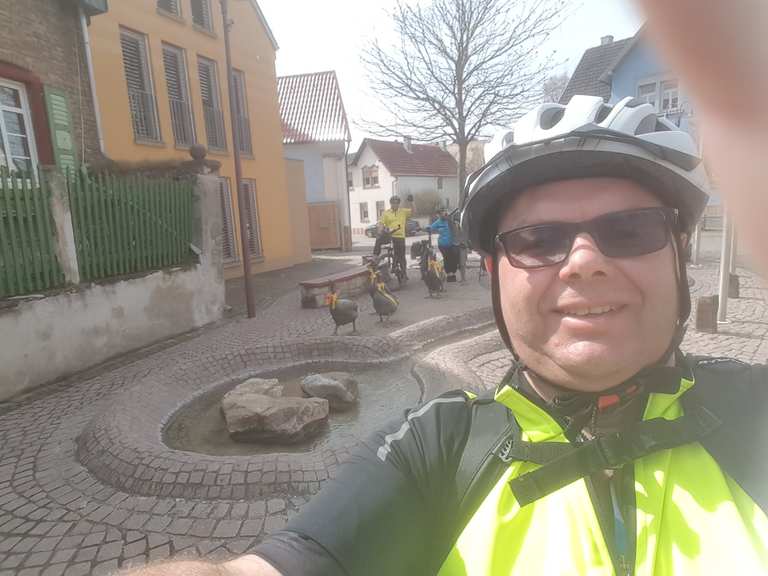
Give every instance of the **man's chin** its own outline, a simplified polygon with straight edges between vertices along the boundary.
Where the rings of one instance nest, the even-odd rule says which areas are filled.
[[[590,342],[579,344],[566,350],[552,358],[562,372],[568,382],[567,386],[585,390],[594,391],[610,388],[619,384],[640,370],[641,366],[635,368],[630,358],[622,351],[617,351],[614,346]]]

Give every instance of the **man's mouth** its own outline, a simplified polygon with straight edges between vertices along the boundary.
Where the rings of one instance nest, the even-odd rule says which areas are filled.
[[[555,311],[562,316],[575,316],[582,317],[599,316],[611,313],[619,310],[624,307],[620,305],[603,305],[599,306],[576,306],[559,308]]]

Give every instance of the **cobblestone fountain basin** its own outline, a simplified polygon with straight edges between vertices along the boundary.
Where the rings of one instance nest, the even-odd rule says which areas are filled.
[[[353,408],[343,411],[331,411],[327,424],[317,436],[295,444],[280,444],[257,442],[238,442],[231,439],[220,407],[222,397],[241,382],[240,378],[225,383],[199,395],[173,415],[165,429],[163,437],[166,444],[173,449],[213,455],[230,455],[239,456],[265,454],[306,453],[340,446],[347,447],[370,435],[399,414],[418,403],[421,389],[411,373],[409,361],[396,361],[383,366],[363,367],[351,372],[359,387],[359,401]],[[276,372],[248,374],[248,377],[277,378],[283,387],[285,396],[301,396],[300,380],[310,373],[333,371],[341,367],[330,365],[309,365]]]
[[[463,386],[462,382],[454,383],[440,367],[444,360],[435,361],[435,368],[423,370],[431,385],[413,367],[416,356],[424,355],[427,347],[489,325],[492,317],[489,309],[478,309],[456,316],[433,319],[403,328],[386,336],[355,337],[351,336],[302,338],[269,342],[257,341],[233,351],[192,354],[181,363],[161,366],[139,377],[132,386],[100,402],[95,413],[75,440],[76,459],[101,482],[133,495],[212,500],[249,499],[275,495],[286,497],[314,494],[362,440],[391,419],[402,417],[403,410],[419,403],[445,387]],[[203,438],[191,436],[189,423],[198,420],[215,422],[209,412],[226,390],[252,376],[294,378],[310,373],[334,370],[348,371],[359,377],[361,405],[348,414],[334,414],[325,434],[311,442],[293,447],[244,447],[217,444],[215,425],[201,431]]]

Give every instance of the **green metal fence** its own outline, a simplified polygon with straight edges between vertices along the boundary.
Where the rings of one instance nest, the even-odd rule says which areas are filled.
[[[9,174],[5,172],[0,172],[0,298],[25,294],[52,289],[64,285],[64,278],[56,256],[53,223],[50,211],[50,192],[41,173],[36,183],[30,175]]]
[[[69,172],[67,177],[76,247],[81,279],[88,280],[119,276],[190,263],[193,257],[190,248],[192,236],[192,201],[193,187],[191,183],[166,179],[151,179],[141,176],[118,176],[111,174],[92,175],[81,172]]]

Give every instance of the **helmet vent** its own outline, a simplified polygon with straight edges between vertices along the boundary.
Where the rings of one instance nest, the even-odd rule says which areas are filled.
[[[604,104],[600,108],[595,120],[595,123],[599,123],[606,119],[612,110],[611,107]]]
[[[635,130],[635,135],[639,135],[653,132],[657,131],[657,126],[658,122],[655,114],[650,114],[644,118],[637,126]]]
[[[550,108],[544,111],[541,116],[540,121],[540,127],[546,130],[550,129],[556,125],[563,117],[565,109],[562,107],[557,108]]]

